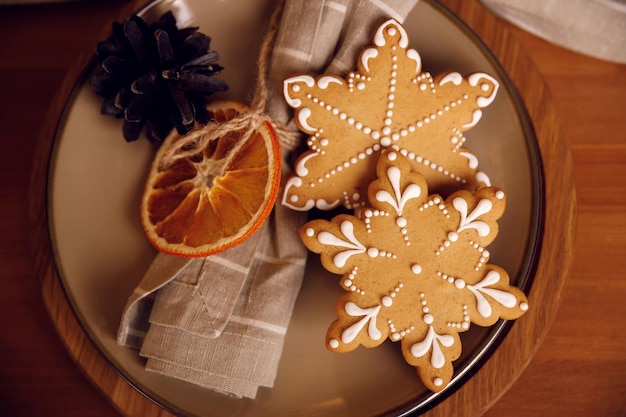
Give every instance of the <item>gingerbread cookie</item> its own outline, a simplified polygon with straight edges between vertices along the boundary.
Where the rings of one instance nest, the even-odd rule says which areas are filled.
[[[388,149],[382,152],[375,171],[377,176],[368,189],[368,199],[372,206],[359,209],[360,217],[342,213],[330,221],[319,219],[308,222],[300,230],[301,239],[309,250],[321,254],[321,262],[328,271],[342,275],[340,283],[345,292],[338,300],[335,309],[337,320],[330,325],[327,334],[327,349],[337,352],[348,352],[360,346],[375,347],[387,340],[400,342],[405,361],[416,367],[421,380],[430,390],[441,391],[453,377],[453,361],[459,357],[462,349],[459,334],[468,330],[471,323],[481,326],[491,326],[499,319],[516,319],[528,309],[528,303],[523,291],[509,284],[508,272],[498,266],[489,264],[489,253],[486,248],[495,238],[498,232],[497,221],[503,213],[506,199],[503,191],[495,187],[485,187],[473,192],[461,190],[444,199],[438,195],[429,195],[424,176],[412,168],[410,160],[396,150]]]
[[[413,168],[424,175],[432,191],[446,195],[460,188],[472,190],[479,186],[489,185],[489,178],[477,169],[477,159],[471,152],[463,147],[465,140],[463,132],[476,125],[481,117],[481,109],[493,102],[499,85],[492,76],[482,73],[475,73],[465,77],[455,72],[434,77],[423,71],[420,55],[408,46],[409,42],[405,29],[393,18],[380,26],[374,36],[373,45],[364,50],[358,62],[358,70],[347,75],[345,79],[332,74],[325,74],[316,78],[306,75],[296,75],[284,81],[284,95],[288,104],[295,109],[295,120],[302,131],[310,135],[307,143],[309,148],[296,162],[295,175],[286,182],[282,203],[295,210],[328,209],[341,205],[351,209],[366,204],[367,187],[374,177],[375,165],[381,150],[391,147],[398,150],[410,159]]]

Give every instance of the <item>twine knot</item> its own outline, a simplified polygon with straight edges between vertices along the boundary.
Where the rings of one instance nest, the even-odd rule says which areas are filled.
[[[236,146],[230,150],[229,155],[235,155],[240,147],[265,123],[269,123],[276,133],[282,149],[287,152],[292,151],[298,147],[301,139],[301,133],[270,117],[265,111],[268,99],[267,80],[267,69],[270,60],[269,56],[278,28],[279,19],[282,12],[284,2],[280,2],[272,15],[267,33],[264,37],[261,47],[258,60],[258,75],[252,102],[250,106],[232,119],[221,123],[210,121],[207,125],[200,126],[173,143],[164,152],[160,165],[160,169],[166,169],[179,159],[191,157],[201,151],[211,142],[232,132],[243,132]]]

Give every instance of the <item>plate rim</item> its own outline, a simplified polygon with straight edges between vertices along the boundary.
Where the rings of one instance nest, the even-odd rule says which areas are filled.
[[[543,165],[541,161],[541,155],[532,123],[525,106],[514,84],[493,52],[474,30],[449,8],[437,0],[420,0],[429,4],[442,13],[467,35],[479,48],[497,71],[502,83],[515,103],[515,107],[520,124],[525,131],[526,145],[531,147],[528,154],[531,158],[532,166],[537,168],[532,175],[532,184],[540,184],[534,192],[533,206],[540,209],[531,211],[533,215],[531,221],[536,227],[536,231],[526,244],[526,253],[531,255],[526,257],[519,274],[520,280],[517,284],[526,294],[530,289],[534,279],[543,238],[544,220],[545,215],[544,198],[545,188],[543,178]],[[54,239],[54,226],[51,221],[47,226],[48,237],[52,255],[51,263],[68,303],[82,330],[102,358],[106,360],[120,377],[146,398],[167,411],[178,415],[184,411],[172,406],[168,400],[154,393],[122,371],[122,366],[108,354],[80,312],[63,276]],[[388,415],[401,416],[408,415],[417,411],[426,412],[435,407],[463,386],[482,366],[492,355],[511,329],[512,321],[500,320],[489,333],[489,343],[481,349],[488,351],[480,356],[468,367],[463,367],[463,372],[455,377],[449,387],[427,403],[427,407],[407,405],[402,405]],[[67,120],[67,110],[82,85],[94,67],[95,61],[93,53],[88,65],[84,65],[79,77],[75,78],[70,93],[63,102],[61,114],[55,125],[53,137],[48,139],[51,143],[50,154],[45,168],[46,174],[45,188],[46,216],[50,218],[50,191],[52,180],[53,159],[58,149],[59,137]],[[132,13],[141,13],[162,0],[152,0]]]

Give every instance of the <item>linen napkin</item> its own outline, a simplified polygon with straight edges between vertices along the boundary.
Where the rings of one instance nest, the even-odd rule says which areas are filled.
[[[601,59],[619,63],[626,63],[626,0],[482,0],[483,4],[495,14],[528,31],[553,43],[571,50]]]
[[[259,387],[273,387],[287,329],[304,274],[307,252],[300,241],[297,230],[306,220],[306,213],[293,211],[277,203],[269,219],[257,233],[240,245],[213,256],[197,259],[185,259],[158,253],[128,301],[118,330],[118,344],[140,349],[140,355],[146,358],[146,369],[237,397],[255,398]],[[293,125],[290,112],[282,96],[282,83],[286,77],[295,73],[318,74],[325,70],[341,75],[354,67],[356,57],[362,48],[370,43],[373,30],[390,16],[402,22],[418,0],[285,0],[269,66],[267,113],[277,122]],[[291,149],[284,149],[283,180],[290,172],[289,162]]]

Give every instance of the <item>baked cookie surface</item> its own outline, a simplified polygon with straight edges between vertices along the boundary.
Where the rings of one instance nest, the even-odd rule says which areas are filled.
[[[310,135],[307,142],[308,150],[302,154],[296,163],[294,176],[286,183],[282,204],[296,210],[308,210],[314,207],[325,210],[342,205],[350,209],[366,205],[367,186],[374,179],[375,165],[381,150],[391,148],[398,150],[409,159],[413,168],[425,176],[431,191],[445,196],[458,189],[473,190],[479,186],[490,185],[488,176],[479,171],[477,158],[463,146],[466,140],[463,133],[478,123],[481,117],[481,109],[492,103],[498,90],[498,82],[489,74],[475,73],[465,77],[458,73],[441,74],[435,77],[422,70],[421,56],[410,47],[406,31],[397,21],[390,19],[381,25],[375,33],[372,45],[364,50],[357,63],[357,70],[344,78],[331,74],[324,74],[316,78],[306,75],[296,75],[284,81],[284,95],[287,102],[295,111],[294,116],[300,130]]]
[[[516,319],[528,309],[528,301],[523,292],[509,283],[509,276],[503,268],[490,264],[487,247],[496,238],[498,231],[497,221],[504,213],[506,197],[501,188],[485,187],[473,192],[461,190],[444,199],[436,194],[430,195],[423,175],[413,169],[409,160],[396,150],[388,149],[382,152],[375,170],[376,178],[368,188],[368,200],[372,206],[361,208],[359,217],[342,213],[331,220],[312,220],[301,227],[299,235],[307,248],[321,255],[322,266],[332,273],[342,275],[340,284],[345,291],[338,299],[335,308],[337,318],[328,329],[326,343],[328,350],[347,353],[361,345],[369,348],[377,346],[387,340],[399,342],[406,362],[415,367],[425,386],[433,391],[441,391],[451,380],[454,372],[453,363],[461,354],[462,346],[459,334],[468,330],[471,324],[490,326],[500,319]]]

